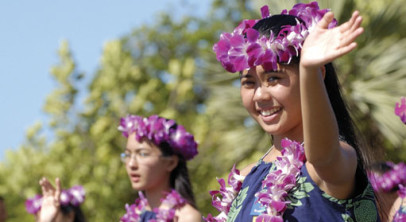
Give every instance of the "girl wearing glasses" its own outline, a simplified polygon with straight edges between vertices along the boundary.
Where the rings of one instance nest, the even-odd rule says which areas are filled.
[[[139,198],[131,205],[126,204],[126,214],[121,218],[121,222],[134,221],[201,221],[201,216],[196,207],[186,164],[186,161],[192,159],[197,153],[197,145],[192,134],[186,132],[183,126],[179,125],[173,120],[166,119],[155,115],[144,118],[140,116],[130,115],[122,119],[118,128],[124,136],[128,138],[125,150],[121,155],[121,159],[125,163],[127,172],[132,185],[132,188],[139,191]]]

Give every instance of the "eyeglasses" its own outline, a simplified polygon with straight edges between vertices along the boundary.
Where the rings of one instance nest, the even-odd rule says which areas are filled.
[[[154,157],[162,157],[162,155],[155,155],[147,152],[139,151],[137,152],[125,152],[120,154],[121,161],[124,163],[126,163],[130,162],[131,159],[135,157],[137,163],[144,162]]]

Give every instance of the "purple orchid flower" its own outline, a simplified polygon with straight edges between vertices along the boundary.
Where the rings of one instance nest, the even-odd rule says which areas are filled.
[[[41,209],[42,201],[42,196],[37,194],[32,198],[26,200],[25,205],[27,212],[31,214],[35,214]]]
[[[396,103],[395,110],[395,114],[400,117],[401,121],[405,124],[406,124],[406,98],[404,97],[402,97],[399,103]]]
[[[84,202],[85,198],[85,191],[82,186],[76,185],[69,189],[70,196],[71,198],[70,203],[75,206],[77,206]]]
[[[61,193],[60,197],[60,201],[61,205],[67,205],[69,204],[71,200],[71,196],[69,191],[67,190],[62,190]]]

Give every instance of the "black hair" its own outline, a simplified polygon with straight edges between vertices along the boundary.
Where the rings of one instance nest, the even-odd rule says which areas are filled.
[[[296,25],[298,21],[304,24],[300,18],[293,16],[289,15],[285,15],[277,14],[279,15],[275,15],[259,20],[253,27],[253,29],[257,30],[261,35],[264,35],[268,37],[270,36],[270,32],[272,31],[274,35],[278,35],[284,26],[289,25]]]
[[[339,83],[335,69],[332,63],[325,64],[325,74],[324,83],[329,99],[331,105],[334,112],[338,127],[340,139],[345,141],[355,149],[358,158],[357,169],[357,176],[361,174],[366,179],[361,181],[357,180],[356,189],[363,189],[367,185],[366,166],[372,159],[369,152],[365,151],[366,147],[362,145],[362,140],[358,140],[358,132],[352,119],[347,106],[340,89],[341,87]],[[263,19],[257,22],[253,27],[255,29],[260,32],[260,34],[269,37],[271,32],[275,35],[278,35],[283,26],[288,25],[295,25],[299,22],[303,24],[305,23],[298,17],[290,15],[275,15]],[[301,57],[294,57],[291,62],[294,63],[299,63]]]
[[[168,156],[177,155],[179,160],[177,166],[171,171],[170,178],[170,187],[176,190],[189,204],[195,208],[197,208],[189,175],[185,158],[180,154],[174,152],[173,148],[166,142],[162,142],[158,147],[159,147],[164,156]],[[176,129],[178,124],[176,124],[171,127]]]
[[[63,215],[69,215],[69,213],[73,212],[74,214],[74,218],[73,222],[86,222],[85,216],[84,215],[80,207],[81,206],[74,206],[70,204],[69,205],[63,206],[61,204],[60,208]]]

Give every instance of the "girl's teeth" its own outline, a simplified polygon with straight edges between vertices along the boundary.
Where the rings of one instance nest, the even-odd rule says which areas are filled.
[[[272,114],[277,112],[279,109],[280,108],[273,108],[275,109],[267,110],[262,110],[261,113],[262,116],[268,116]]]
[[[270,115],[271,113],[271,111],[261,111],[261,115],[266,116]]]

